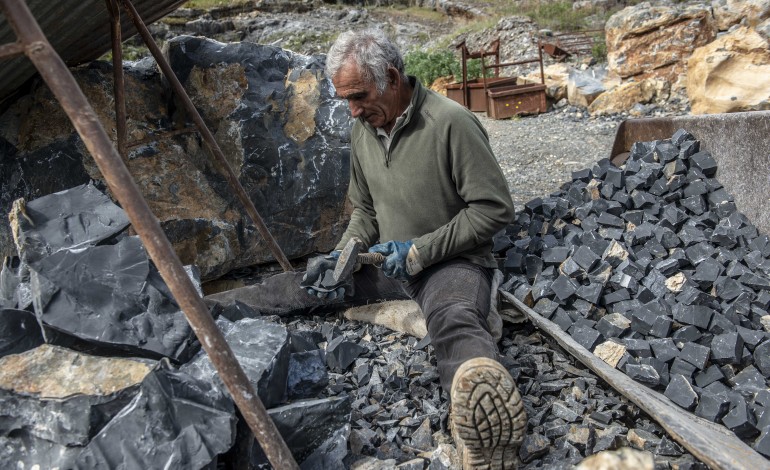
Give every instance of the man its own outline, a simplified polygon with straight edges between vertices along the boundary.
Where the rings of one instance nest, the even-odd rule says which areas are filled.
[[[507,225],[513,216],[513,205],[504,177],[490,147],[486,132],[475,115],[456,103],[423,87],[415,78],[406,76],[401,54],[382,32],[376,30],[342,33],[327,54],[326,70],[340,98],[346,100],[355,121],[351,133],[351,168],[349,196],[353,206],[352,219],[335,250],[341,250],[352,236],[361,239],[370,251],[386,256],[382,269],[386,276],[403,281],[403,288],[421,307],[435,351],[442,388],[450,391],[452,435],[462,453],[464,468],[513,468],[516,452],[526,430],[526,416],[515,382],[498,360],[498,350],[487,321],[490,308],[492,274],[497,265],[491,254],[492,236]],[[319,296],[341,294],[344,288],[316,292]],[[323,261],[322,266],[333,267],[333,255]],[[318,269],[308,269],[308,275],[318,276]]]

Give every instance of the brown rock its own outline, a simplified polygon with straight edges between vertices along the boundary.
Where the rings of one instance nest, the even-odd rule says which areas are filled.
[[[766,18],[770,17],[770,0],[713,0],[711,4],[718,29],[724,32],[734,25],[743,23],[746,26],[754,26]]]
[[[766,109],[770,109],[770,70],[770,40],[750,28],[742,27],[719,38],[705,46],[698,48],[688,60],[687,91],[693,114],[707,114]]]
[[[543,77],[546,87],[546,95],[555,102],[567,97],[567,87],[570,69],[568,65],[563,63],[556,63],[547,66],[543,70]],[[533,83],[537,84],[541,83],[541,74],[538,70],[517,79],[517,84],[529,84]]]
[[[649,452],[644,452],[628,448],[622,448],[616,451],[604,451],[586,458],[576,466],[576,470],[652,470],[655,468],[653,455]]]
[[[78,395],[108,395],[140,383],[153,367],[151,362],[117,358],[105,358],[87,355],[56,346],[45,344],[24,353],[6,356],[0,359],[0,388],[22,394],[39,396],[40,398],[57,399]]]
[[[595,355],[614,368],[615,368],[626,351],[626,347],[622,344],[621,344],[611,340],[600,344],[593,351]]]
[[[639,79],[654,76],[673,83],[676,90],[684,85],[676,81],[685,71],[685,62],[694,49],[710,42],[715,38],[717,29],[709,8],[702,5],[669,7],[665,6],[652,6],[649,1],[624,9],[612,16],[606,23],[607,58],[609,71],[625,78],[635,76]]]
[[[599,95],[591,104],[588,108],[589,113],[593,115],[601,115],[619,113],[631,109],[634,105],[639,103],[644,104],[648,103],[655,99],[658,87],[655,79],[643,79],[645,80],[628,82]]]

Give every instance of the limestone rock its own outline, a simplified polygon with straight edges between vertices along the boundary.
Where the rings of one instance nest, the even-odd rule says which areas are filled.
[[[418,304],[411,300],[394,300],[353,307],[343,312],[344,317],[350,320],[362,321],[370,323],[384,326],[392,330],[408,334],[420,338],[427,336],[427,328],[423,314]]]
[[[179,37],[167,43],[170,62],[209,127],[271,233],[289,259],[331,250],[347,224],[346,198],[349,160],[349,132],[352,122],[346,104],[334,99],[332,83],[323,75],[323,56],[302,56],[279,48],[249,43],[224,44],[201,38]],[[183,263],[199,266],[203,280],[217,277],[236,268],[274,261],[270,250],[245,213],[180,104],[173,101],[170,89],[151,60],[125,64],[129,151],[124,161]],[[45,85],[35,85],[30,93],[9,104],[0,117],[0,212],[8,213],[15,198],[33,199],[95,180],[99,186],[104,180],[63,111]],[[72,71],[105,129],[115,129],[110,64],[99,62]],[[0,222],[1,255],[14,255],[9,226],[3,216]]]
[[[770,40],[750,28],[742,27],[734,31],[718,38],[711,43],[696,50],[688,61],[687,90],[693,114],[707,114],[766,109],[770,109],[770,83],[767,79],[770,74]]]
[[[649,452],[640,451],[625,447],[615,451],[606,451],[600,452],[585,459],[576,466],[576,470],[653,470],[655,467],[653,455]]]
[[[653,100],[656,96],[657,87],[654,79],[646,79],[639,81],[627,82],[600,95],[592,102],[588,108],[589,112],[593,115],[601,115],[617,113],[631,109],[636,104],[646,104]]]
[[[726,31],[735,24],[742,24],[745,26],[754,26],[766,18],[770,17],[770,0],[712,0],[711,4],[718,29],[721,31]]]
[[[567,88],[570,71],[569,65],[562,63],[556,63],[546,66],[543,70],[543,77],[546,87],[546,95],[555,102],[567,97]],[[537,70],[517,80],[517,84],[541,83],[541,76],[539,70]]]
[[[685,62],[693,50],[712,41],[716,35],[716,25],[709,9],[703,5],[681,6],[652,6],[649,1],[624,9],[610,17],[605,26],[608,64],[609,71],[625,79],[634,76],[641,78],[654,76],[672,83],[674,89],[681,89],[684,85],[676,81],[684,71]]]
[[[595,355],[612,367],[616,367],[626,351],[626,347],[618,342],[610,340],[600,344],[593,351]]]
[[[607,90],[607,88],[604,83],[607,74],[606,70],[600,69],[583,71],[579,70],[572,70],[569,75],[567,87],[568,102],[574,106],[588,107],[596,98]]]

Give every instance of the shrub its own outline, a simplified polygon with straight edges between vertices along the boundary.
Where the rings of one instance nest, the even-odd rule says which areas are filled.
[[[405,64],[405,69],[407,74],[416,76],[424,86],[430,86],[437,78],[450,75],[454,76],[456,81],[462,80],[462,66],[460,61],[452,51],[446,50],[427,52],[416,50],[407,53],[404,58]],[[467,70],[468,80],[478,78],[481,74],[481,69],[480,60],[476,59],[472,59],[467,62]],[[493,71],[488,69],[487,76],[491,76]]]

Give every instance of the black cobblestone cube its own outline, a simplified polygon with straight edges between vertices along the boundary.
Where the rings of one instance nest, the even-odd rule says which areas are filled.
[[[596,345],[600,343],[603,339],[601,335],[596,329],[578,326],[574,326],[570,331],[570,335],[581,345],[592,352]]]
[[[701,171],[704,175],[708,177],[712,177],[716,174],[717,168],[717,163],[708,151],[701,151],[690,156],[691,169],[693,166]]]
[[[709,358],[710,349],[708,347],[695,343],[686,343],[680,353],[679,358],[695,366],[699,370],[704,370]]]
[[[719,380],[724,380],[724,375],[721,370],[716,364],[709,365],[709,367],[702,371],[697,373],[694,378],[695,384],[699,387],[704,388],[713,383]]]
[[[700,396],[698,405],[695,410],[695,414],[698,416],[713,422],[718,422],[728,413],[730,406],[730,400],[725,394],[713,394],[706,391],[702,391]]]
[[[756,427],[756,423],[754,415],[750,411],[744,398],[738,394],[734,394],[731,398],[731,403],[729,412],[721,419],[722,423],[739,437],[746,439],[756,436],[760,432]]]
[[[665,390],[664,395],[681,407],[687,410],[693,410],[697,404],[698,396],[689,382],[685,377],[676,373],[675,374],[672,369],[669,383]]]
[[[716,364],[722,365],[729,364],[739,364],[743,352],[744,342],[742,338],[737,332],[715,335],[712,339],[710,347],[711,351],[711,360]]]
[[[767,389],[766,381],[764,377],[753,365],[749,365],[728,381],[736,391],[744,391],[748,393],[755,393]]]
[[[563,275],[559,275],[550,286],[552,291],[558,299],[564,302],[575,294],[579,285],[573,280],[567,276]]]
[[[593,304],[598,304],[600,298],[603,292],[604,287],[598,283],[589,283],[581,286],[577,289],[576,294],[579,298],[583,299]]]
[[[689,381],[691,380],[696,370],[696,367],[689,363],[678,357],[673,360],[670,369],[670,373],[672,376],[676,375],[680,375],[685,378]]]
[[[603,316],[598,322],[596,328],[605,338],[617,338],[624,334],[630,328],[630,319],[619,313],[614,313]]]
[[[545,250],[542,255],[542,260],[545,264],[558,265],[564,262],[568,257],[570,252],[570,248],[566,246],[558,246]]]
[[[680,352],[671,338],[661,338],[659,339],[653,339],[649,340],[649,343],[654,356],[658,359],[664,362],[668,362],[678,357]]]
[[[672,312],[674,320],[685,325],[692,325],[705,330],[710,324],[713,313],[712,309],[703,305],[687,305],[679,303],[673,307]]]
[[[636,358],[642,358],[651,357],[652,355],[649,342],[645,340],[641,339],[627,339],[629,338],[623,340],[624,346],[625,344],[627,350],[630,355]]]
[[[645,306],[641,308],[631,312],[631,328],[643,335],[649,334],[658,316],[658,315]]]
[[[623,288],[616,290],[605,295],[604,294],[603,301],[604,305],[610,305],[621,301],[628,300],[632,297],[631,296],[628,290]]]
[[[653,388],[657,386],[662,382],[659,374],[655,368],[647,364],[626,364],[624,369],[626,374],[633,380]]]

